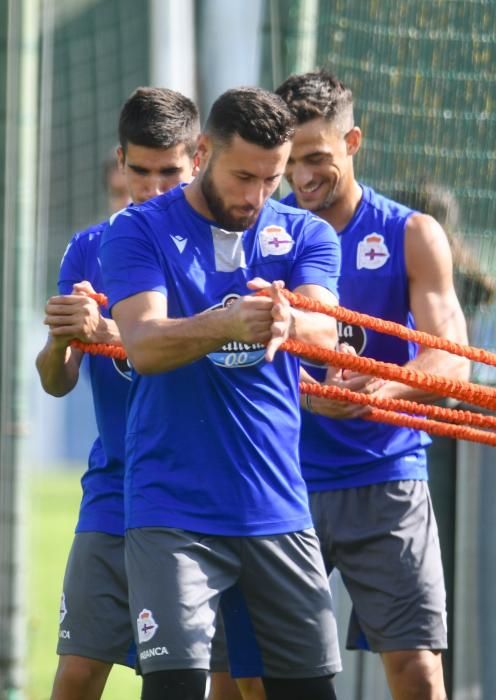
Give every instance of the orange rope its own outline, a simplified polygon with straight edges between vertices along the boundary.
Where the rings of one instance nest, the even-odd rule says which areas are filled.
[[[422,430],[439,436],[457,438],[496,446],[496,434],[464,426],[459,424],[465,422],[474,425],[490,428],[496,427],[496,417],[477,414],[472,412],[418,403],[401,399],[389,399],[353,392],[347,389],[328,385],[321,385],[316,383],[300,382],[300,389],[301,393],[325,398],[350,402],[373,407],[369,413],[359,417],[369,420]],[[415,413],[451,421],[457,425],[396,413],[400,411],[407,413]]]
[[[316,300],[283,289],[282,292],[293,307],[321,313],[331,316],[341,321],[355,325],[359,325],[382,333],[399,337],[405,340],[416,342],[426,347],[443,350],[456,355],[496,367],[496,354],[483,349],[461,344],[423,332],[407,328],[403,325],[350,310],[343,307],[326,305]],[[257,294],[268,296],[270,292],[261,289]]]
[[[127,355],[125,350],[122,345],[116,345],[101,343],[85,343],[76,339],[70,342],[70,346],[84,352],[94,355],[99,355],[122,360],[126,359]]]
[[[459,424],[467,424],[487,428],[496,428],[496,416],[482,414],[460,409],[453,409],[431,404],[426,404],[404,399],[383,398],[370,394],[355,392],[346,388],[329,385],[323,385],[318,383],[300,382],[300,389],[301,393],[338,401],[351,402],[365,406],[372,406],[392,411],[422,415],[439,420],[444,420]]]
[[[419,430],[423,430],[432,434],[443,437],[450,437],[489,445],[496,446],[496,434],[494,433],[461,426],[442,423],[433,420],[417,418],[379,409],[374,409],[366,419],[377,422],[387,423]]]
[[[389,399],[355,392],[333,386],[300,382],[300,392],[331,399],[351,402],[372,407],[363,419],[418,429],[440,436],[457,438],[496,446],[496,434],[459,424],[464,422],[488,428],[496,428],[496,417],[398,399]],[[424,389],[443,396],[448,396],[490,409],[496,409],[496,390],[460,380],[453,380],[400,366],[323,348],[294,340],[287,340],[281,345],[281,349],[313,361],[343,369],[350,369],[366,374],[400,382],[415,388]],[[496,367],[496,354],[410,329],[396,323],[376,318],[337,306],[332,307],[287,290],[281,290],[293,307],[328,315],[345,322],[362,326],[418,343],[424,346],[442,350]],[[126,352],[121,345],[86,343],[74,339],[70,344],[84,352],[122,359],[126,359]],[[88,294],[100,305],[108,305],[105,294]],[[448,423],[404,414],[409,412],[453,422]],[[268,295],[268,290],[260,290],[257,294]]]
[[[415,388],[427,390],[445,397],[449,396],[490,409],[496,409],[496,391],[491,388],[459,380],[449,379],[408,368],[367,358],[327,349],[299,341],[287,340],[281,345],[281,349],[316,362],[343,369],[349,369],[370,375],[400,382]]]
[[[83,352],[95,355],[101,355],[122,360],[126,359],[127,355],[125,350],[122,345],[118,344],[94,343],[86,343],[77,339],[73,339],[70,343],[70,346]],[[87,296],[95,300],[99,306],[104,306],[105,308],[108,304],[108,298],[104,293],[86,293]]]

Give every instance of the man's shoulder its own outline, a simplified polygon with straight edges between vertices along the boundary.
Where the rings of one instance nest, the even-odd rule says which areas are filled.
[[[362,202],[364,206],[381,213],[382,215],[392,219],[405,220],[414,212],[414,210],[398,201],[377,191],[371,187],[360,183],[362,190]]]
[[[137,224],[144,227],[154,227],[159,220],[161,226],[163,225],[164,219],[169,214],[175,214],[180,207],[181,209],[181,216],[184,216],[183,206],[185,202],[185,198],[183,192],[183,187],[180,185],[171,190],[140,204],[132,204],[111,216],[109,220],[109,230],[114,228],[117,221],[121,227],[126,226],[126,222],[132,225]]]
[[[76,241],[83,245],[87,245],[94,241],[99,239],[104,231],[108,224],[108,218],[102,221],[77,232],[72,236],[71,243]]]
[[[80,256],[89,256],[96,255],[101,241],[102,235],[108,224],[108,220],[104,220],[96,224],[88,227],[74,234],[67,245],[63,258],[63,262],[69,261],[70,259],[75,260],[80,258]]]
[[[269,212],[282,217],[288,217],[288,219],[304,219],[308,213],[307,211],[297,207],[296,203],[291,201],[290,194],[281,200],[269,199],[265,205],[265,209]]]

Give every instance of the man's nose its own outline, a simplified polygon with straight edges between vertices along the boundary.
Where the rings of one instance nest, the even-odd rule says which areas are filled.
[[[245,202],[255,209],[260,209],[263,205],[265,200],[264,187],[260,184],[255,184],[246,189],[245,196]]]
[[[293,167],[290,177],[292,184],[296,187],[304,187],[311,183],[313,179],[313,170],[304,165],[299,165]]]

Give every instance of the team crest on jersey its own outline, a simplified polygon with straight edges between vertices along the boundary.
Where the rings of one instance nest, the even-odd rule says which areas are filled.
[[[358,243],[357,252],[357,269],[364,268],[374,270],[380,268],[386,263],[390,256],[389,250],[384,242],[384,237],[377,233],[371,233]]]
[[[289,233],[283,228],[277,225],[269,225],[260,231],[259,236],[262,254],[265,258],[270,255],[284,255],[290,252],[294,244],[294,241]]]
[[[61,597],[59,611],[59,624],[62,624],[66,616],[67,612],[67,610],[65,598],[65,594],[66,593],[62,592]]]
[[[217,365],[226,368],[236,368],[252,366],[263,360],[265,349],[264,345],[257,343],[248,344],[237,341],[230,341],[223,346],[219,351],[212,352],[207,355],[212,362]],[[225,308],[236,301],[241,296],[238,294],[229,294],[223,298],[222,302],[212,307],[211,310],[221,308]]]
[[[139,642],[142,643],[148,642],[155,634],[159,625],[156,623],[150,610],[144,609],[139,613],[137,620],[137,626]]]

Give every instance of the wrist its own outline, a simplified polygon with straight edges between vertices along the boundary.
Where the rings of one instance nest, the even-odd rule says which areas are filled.
[[[61,354],[65,354],[70,343],[70,339],[66,336],[58,336],[50,335],[50,345],[52,352],[56,352]]]

